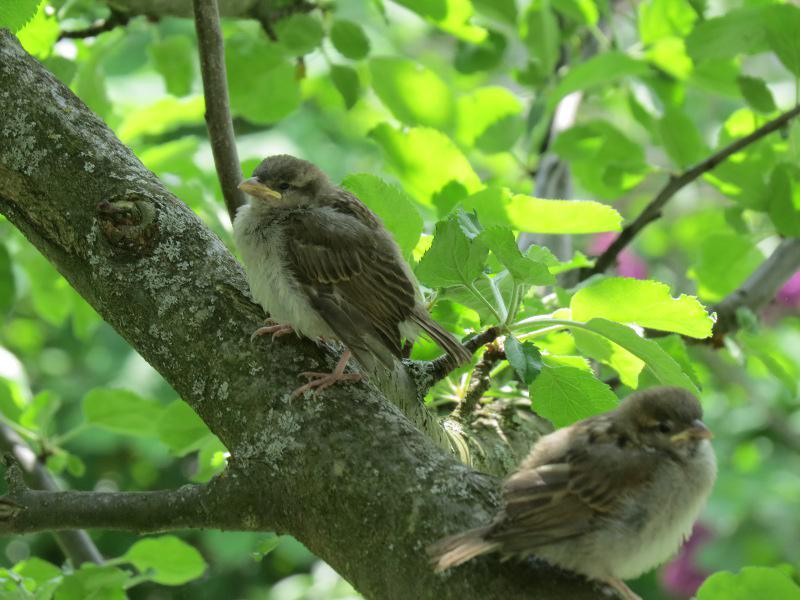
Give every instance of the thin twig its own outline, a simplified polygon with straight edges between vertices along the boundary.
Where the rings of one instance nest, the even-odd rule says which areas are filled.
[[[431,385],[447,376],[454,368],[450,355],[445,354],[429,363],[426,370],[430,375],[432,381]],[[500,327],[493,326],[466,341],[463,345],[470,353],[474,353],[481,347],[494,341],[501,333]]]
[[[109,17],[104,20],[99,21],[90,26],[83,29],[68,31],[62,31],[59,33],[58,40],[67,39],[81,39],[95,37],[102,33],[110,31],[117,27],[126,26],[131,17],[126,13],[111,9]]]
[[[59,487],[49,472],[39,461],[33,452],[16,432],[4,424],[0,424],[0,449],[11,456],[12,464],[7,467],[9,477],[15,478],[19,468],[26,480],[26,484],[32,488],[54,492],[59,492]],[[87,533],[82,530],[67,530],[53,533],[63,552],[70,560],[74,566],[89,562],[99,564],[104,562],[103,557]],[[8,491],[14,491],[11,484]]]
[[[463,422],[472,421],[481,399],[491,385],[491,372],[496,363],[505,358],[505,353],[498,345],[493,342],[488,345],[484,354],[473,370],[468,389],[462,400],[453,412],[453,416]]]
[[[800,104],[744,137],[734,142],[692,167],[677,175],[671,176],[665,185],[633,222],[626,226],[614,241],[598,258],[594,266],[581,271],[581,280],[585,280],[589,276],[603,272],[614,264],[619,254],[645,226],[659,217],[664,206],[678,191],[704,174],[712,170],[732,155],[782,127],[800,114]]]
[[[217,0],[193,0],[195,24],[198,38],[199,53],[205,100],[205,116],[215,164],[223,196],[229,215],[232,221],[239,207],[245,204],[245,195],[237,188],[241,180],[241,167],[236,148],[229,102],[223,40],[220,23]]]

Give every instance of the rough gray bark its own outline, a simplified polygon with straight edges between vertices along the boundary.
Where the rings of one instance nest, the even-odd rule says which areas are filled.
[[[251,344],[248,337],[264,317],[250,299],[240,266],[225,247],[181,201],[171,195],[95,115],[23,50],[9,32],[0,33],[0,209],[113,327],[159,371],[233,453],[227,472],[208,486],[190,489],[225,500],[203,502],[207,512],[185,520],[183,526],[276,530],[293,534],[370,598],[492,598],[589,599],[601,595],[591,583],[537,563],[500,563],[496,558],[479,559],[444,576],[433,574],[424,547],[446,534],[487,522],[498,506],[497,480],[465,467],[435,445],[373,387],[367,384],[333,388],[318,400],[288,400],[302,370],[332,367],[334,359],[310,342],[293,339]],[[111,526],[101,516],[108,503],[136,501],[127,494],[103,497],[73,492],[32,497],[31,502],[45,498],[52,510],[67,503],[83,503],[83,518],[70,521],[72,527]],[[26,494],[34,493],[17,486],[9,498],[24,507],[7,519],[7,532],[22,524]],[[143,501],[138,504],[143,512],[167,510]]]

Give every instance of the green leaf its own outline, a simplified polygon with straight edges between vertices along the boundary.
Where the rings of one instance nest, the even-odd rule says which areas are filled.
[[[181,400],[176,400],[164,408],[156,427],[157,434],[162,442],[169,447],[174,454],[181,456],[197,448],[200,443],[211,433],[207,426],[187,403]]]
[[[330,70],[330,75],[335,87],[341,95],[348,110],[352,108],[360,97],[360,84],[358,75],[355,69],[347,66],[337,65],[331,65]]]
[[[129,578],[129,574],[113,566],[99,566],[85,562],[78,570],[65,576],[61,584],[55,591],[55,600],[126,600],[124,587]]]
[[[392,234],[402,251],[406,260],[410,257],[418,241],[423,229],[423,220],[413,201],[404,190],[394,185],[388,184],[379,177],[369,174],[353,174],[345,178],[342,182],[342,186],[354,194],[380,217],[386,227]]]
[[[784,164],[779,164],[774,168],[770,178],[767,194],[767,210],[777,232],[783,236],[800,237],[800,188],[793,179],[788,166]]]
[[[294,65],[288,59],[281,47],[275,44],[270,44],[255,36],[235,35],[226,41],[226,62],[232,111],[258,124],[269,124],[279,121],[295,110],[300,105],[301,99],[300,88]]]
[[[694,68],[694,64],[686,52],[685,43],[682,38],[674,37],[663,38],[655,42],[646,50],[645,55],[649,62],[668,74],[679,80],[686,80],[692,73]]]
[[[472,2],[468,0],[395,0],[395,2],[413,11],[442,30],[468,42],[479,43],[486,38],[486,30],[481,27],[474,25],[470,22],[474,13]]]
[[[737,83],[742,94],[747,103],[756,111],[767,114],[774,112],[776,109],[776,105],[774,99],[770,90],[762,79],[740,75],[737,79]]]
[[[539,72],[546,78],[552,74],[559,58],[561,37],[557,19],[546,0],[539,2],[535,2],[530,5],[523,18],[521,35],[530,52],[530,56]]]
[[[759,265],[763,260],[763,256],[754,243],[747,237],[731,233],[711,233],[701,243],[697,260],[689,270],[689,276],[697,282],[699,296],[710,302],[717,302],[736,289]]]
[[[133,392],[125,389],[95,388],[84,397],[82,405],[84,416],[89,423],[118,433],[136,435],[153,435],[157,433],[157,424],[164,412],[163,406],[154,401],[144,399]]]
[[[195,482],[205,482],[224,470],[226,462],[227,449],[216,436],[212,434],[205,439],[201,445],[197,458],[197,470],[191,479]]]
[[[726,59],[735,57],[741,54],[751,54],[767,50],[767,38],[765,29],[761,25],[764,20],[767,10],[766,4],[761,6],[752,6],[730,11],[719,17],[699,21],[686,39],[687,50],[690,56],[696,61],[715,59]]]
[[[777,568],[773,568],[752,566],[743,568],[738,574],[724,571],[713,574],[705,581],[697,593],[697,600],[753,600],[757,598],[788,600],[800,600],[800,588],[789,575]]]
[[[668,285],[657,281],[615,277],[604,279],[578,290],[572,298],[570,306],[574,320],[587,321],[594,317],[600,317],[624,323],[632,323],[647,328],[673,332],[703,340],[711,335],[714,320],[695,296],[682,295],[673,299]]]
[[[678,166],[685,168],[702,160],[708,153],[708,149],[695,125],[682,110],[669,106],[665,108],[664,115],[659,121],[658,126],[661,141],[667,153]]]
[[[521,118],[522,106],[517,97],[505,88],[499,87],[484,87],[460,97],[457,102],[457,121],[456,138],[466,146],[476,145],[482,150],[500,151],[509,149],[523,129]],[[511,128],[510,132],[504,130]]]
[[[477,238],[480,242],[486,245],[517,282],[532,285],[547,285],[555,283],[555,278],[544,263],[533,261],[529,257],[521,255],[512,231],[506,227],[494,226],[481,232]]]
[[[16,281],[12,267],[10,254],[4,244],[0,243],[0,317],[9,311],[14,306],[16,297]]]
[[[583,25],[596,25],[599,17],[598,7],[594,0],[551,0],[554,9],[563,15]]]
[[[681,336],[676,334],[672,334],[665,336],[652,339],[669,355],[674,359],[686,375],[690,378],[697,388],[701,388],[701,383],[687,350],[686,344]]]
[[[47,581],[62,576],[62,570],[51,563],[34,556],[15,564],[12,570],[22,577],[32,579],[38,584],[43,583]]]
[[[275,34],[282,45],[295,55],[304,55],[309,53],[319,46],[324,35],[322,26],[318,20],[307,14],[295,13],[278,21],[275,25]]]
[[[611,410],[617,406],[618,399],[607,385],[598,380],[590,373],[575,367],[567,366],[545,366],[530,388],[532,409],[541,416],[548,419],[558,428],[570,425],[582,419]]]
[[[505,341],[505,352],[507,360],[523,382],[528,386],[533,384],[543,369],[543,361],[542,356],[538,348],[531,342],[521,342],[513,336],[509,335]]]
[[[205,561],[199,552],[193,547],[174,536],[168,535],[160,537],[149,538],[136,542],[120,559],[130,562],[142,573],[152,572],[150,579],[155,582],[164,585],[180,585],[202,576],[207,566]]]
[[[468,237],[454,216],[444,221],[437,222],[433,243],[420,261],[416,270],[416,274],[421,283],[433,288],[442,288],[450,286],[461,285],[469,286],[481,275],[488,252],[486,246]]]
[[[254,560],[261,560],[278,547],[285,537],[272,534],[259,541],[253,554]]]
[[[654,342],[641,337],[632,329],[624,325],[601,318],[594,318],[584,324],[586,328],[605,337],[623,348],[646,363],[647,367],[662,385],[673,385],[685,388],[696,393],[697,389],[692,381],[681,369],[677,362],[670,357],[665,351]]]
[[[606,365],[615,370],[618,374],[622,383],[634,390],[638,387],[639,375],[645,365],[643,361],[622,347],[602,336],[586,330],[575,328],[572,332],[576,346],[583,355]]]
[[[333,22],[330,32],[330,39],[337,51],[347,58],[354,60],[359,60],[365,58],[369,52],[370,46],[369,40],[361,26],[354,22],[347,20],[339,19]]]
[[[117,130],[117,134],[122,141],[129,143],[144,136],[154,136],[163,134],[183,126],[202,123],[204,119],[205,106],[203,96],[195,96],[184,99],[179,99],[172,97],[165,97],[148,106],[127,113],[126,117]]]
[[[646,0],[638,4],[638,23],[640,36],[642,43],[649,44],[661,39],[677,36],[684,37],[690,32],[697,18],[697,13],[687,0]]]
[[[515,229],[536,233],[569,234],[594,233],[621,230],[621,215],[612,207],[593,201],[563,200],[551,200],[522,195],[515,195],[507,207],[508,215]]]
[[[50,56],[54,46],[58,39],[60,32],[59,24],[55,16],[47,14],[46,9],[47,3],[42,2],[39,7],[34,17],[22,28],[17,32],[17,36],[24,49],[29,53],[41,60]]]
[[[517,20],[517,8],[515,0],[473,0],[473,4],[478,12],[491,18],[503,21],[510,25],[514,25]]]
[[[0,6],[0,27],[9,29],[12,33],[16,32],[35,16],[40,5],[42,0],[4,0]]]
[[[19,423],[30,430],[37,431],[46,432],[48,426],[52,421],[54,416],[61,404],[60,400],[55,393],[49,390],[45,390],[36,395],[25,408],[19,418]]]
[[[767,43],[783,64],[795,77],[800,77],[800,37],[798,33],[800,29],[800,8],[790,4],[770,6],[765,22],[765,26]]]
[[[498,65],[502,59],[508,43],[506,38],[503,34],[490,29],[487,39],[479,45],[460,41],[457,46],[454,65],[459,72],[469,74],[492,69]]]
[[[89,108],[101,118],[106,119],[112,111],[112,105],[106,91],[106,81],[105,74],[96,56],[92,54],[92,57],[78,62],[78,69],[71,88]]]
[[[646,63],[619,51],[611,51],[599,54],[582,63],[572,66],[556,87],[550,97],[550,106],[554,107],[560,99],[572,92],[582,90],[588,90],[601,85],[607,85],[628,76],[645,76],[651,71]]]
[[[371,58],[369,64],[373,88],[382,102],[400,122],[413,126],[418,125],[446,129],[450,126],[454,113],[453,98],[449,86],[431,70],[413,61],[396,57]]]
[[[165,82],[167,92],[175,96],[186,96],[191,92],[195,71],[194,57],[195,51],[194,45],[189,37],[181,35],[175,35],[152,43],[147,48],[157,72],[161,74]]]
[[[382,148],[389,164],[401,178],[406,187],[421,203],[430,205],[432,196],[452,181],[462,184],[470,194],[481,187],[480,180],[467,159],[449,137],[437,130],[425,128],[413,128],[402,131],[397,130],[384,123],[371,130],[370,135]]]

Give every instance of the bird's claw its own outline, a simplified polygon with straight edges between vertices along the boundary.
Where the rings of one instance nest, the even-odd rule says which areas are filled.
[[[336,371],[329,373],[307,371],[299,374],[312,380],[299,387],[291,394],[290,398],[293,399],[302,395],[309,390],[313,390],[312,396],[316,396],[320,392],[329,387],[339,382],[355,382],[360,381],[362,377],[360,373],[344,373]]]
[[[294,333],[294,329],[290,325],[277,323],[271,320],[268,320],[269,325],[261,327],[254,331],[251,337],[251,342],[257,338],[266,335],[272,334],[272,339],[291,333]]]

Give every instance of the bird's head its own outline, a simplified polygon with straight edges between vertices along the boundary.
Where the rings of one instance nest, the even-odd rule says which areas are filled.
[[[310,162],[287,155],[275,155],[266,158],[256,167],[251,177],[240,184],[239,188],[253,198],[257,203],[264,202],[272,206],[289,207],[300,206],[313,203],[320,190],[329,185],[329,180],[326,175]]]
[[[617,410],[619,419],[624,428],[629,430],[636,441],[642,446],[665,451],[671,454],[686,457],[693,455],[700,444],[712,438],[712,433],[702,421],[702,408],[697,398],[690,392],[682,388],[674,387],[656,387],[632,394],[624,400]]]

